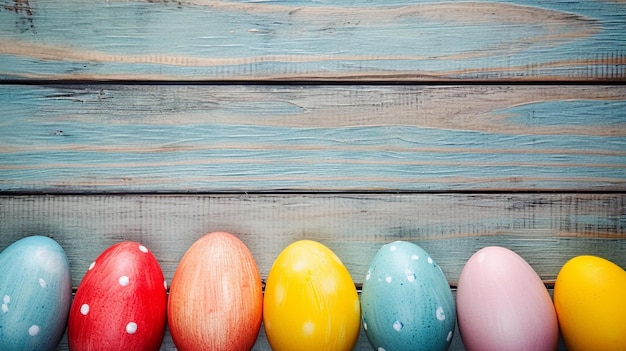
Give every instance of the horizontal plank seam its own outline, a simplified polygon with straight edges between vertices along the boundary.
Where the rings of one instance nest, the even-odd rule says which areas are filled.
[[[152,196],[177,195],[188,196],[192,195],[205,196],[238,195],[242,196],[263,195],[358,195],[422,195],[457,194],[462,195],[499,194],[507,195],[510,194],[598,194],[615,195],[626,194],[625,190],[597,189],[518,189],[505,189],[501,190],[495,189],[458,189],[436,190],[403,190],[401,189],[377,190],[294,190],[269,189],[265,190],[243,191],[238,190],[210,191],[122,191],[118,191],[114,190],[110,191],[38,191],[12,190],[0,191],[0,197],[27,196],[107,196],[111,195],[146,196]]]
[[[114,85],[161,86],[190,86],[217,85],[234,86],[243,85],[260,86],[264,85],[275,86],[388,86],[396,85],[409,86],[456,86],[463,85],[470,86],[495,85],[543,86],[547,85],[554,86],[583,85],[589,86],[596,85],[626,85],[626,80],[620,79],[608,79],[562,80],[558,79],[548,80],[509,80],[505,79],[495,80],[473,79],[427,80],[400,80],[392,78],[388,80],[382,79],[369,80],[365,79],[340,79],[336,80],[326,79],[309,79],[305,80],[289,79],[211,80],[116,80],[86,80],[82,79],[70,80],[64,79],[60,80],[48,79],[0,79],[0,85],[53,86],[78,85],[99,85],[110,86]]]

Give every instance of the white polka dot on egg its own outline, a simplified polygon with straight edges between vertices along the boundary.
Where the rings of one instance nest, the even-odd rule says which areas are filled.
[[[302,333],[306,335],[312,335],[315,329],[315,326],[313,322],[307,321],[309,322],[305,322],[302,327]]]
[[[9,307],[10,299],[9,295],[4,295],[3,300],[3,302],[1,306],[1,309],[3,313],[8,313],[9,311]]]
[[[143,246],[144,245],[140,245],[139,248],[140,251],[144,253],[148,253],[148,251],[147,247]]]
[[[405,273],[404,271],[406,277],[409,282],[415,282],[416,280],[416,274],[410,270],[409,269],[405,269]]]
[[[95,267],[96,263],[94,260],[90,265],[88,269],[89,270],[91,270]]]
[[[129,322],[126,326],[126,332],[129,334],[134,334],[137,330],[137,324],[134,322]]]
[[[39,331],[40,331],[40,327],[36,325],[32,325],[28,330],[30,336],[34,336],[38,335]]]
[[[81,304],[80,312],[82,315],[86,315],[88,314],[90,310],[90,306],[87,304],[83,304],[82,306]]]
[[[47,287],[47,283],[46,282],[43,278],[39,278],[38,282],[41,288],[45,288]]]
[[[397,331],[398,332],[400,332],[401,331],[403,327],[403,323],[400,323],[402,322],[396,320],[393,324],[393,329]]]
[[[447,342],[450,342],[452,338],[453,334],[453,333],[454,332],[450,331],[449,332],[446,339]]]
[[[127,276],[121,276],[118,281],[118,283],[122,286],[127,286],[129,283],[129,277]]]
[[[443,307],[439,306],[436,311],[436,318],[441,321],[444,321],[446,317],[445,318],[445,313],[443,309]]]

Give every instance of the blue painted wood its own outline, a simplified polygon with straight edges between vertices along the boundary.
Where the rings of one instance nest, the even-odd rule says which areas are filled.
[[[492,190],[626,190],[626,88],[619,86],[487,86],[459,87],[365,86],[358,87],[326,86],[129,86],[120,85],[36,86],[4,85],[0,87],[0,121],[0,191],[49,191],[96,192],[109,191],[186,192],[294,190],[305,191],[385,190],[396,191]]]
[[[92,259],[107,246],[122,240],[140,240],[156,252],[169,281],[185,249],[199,236],[210,230],[228,230],[238,235],[249,245],[265,276],[277,253],[290,242],[302,238],[320,240],[338,253],[358,284],[372,255],[384,242],[401,239],[417,242],[436,258],[453,286],[466,259],[484,245],[502,245],[522,254],[550,287],[561,265],[572,255],[595,254],[625,265],[626,89],[618,83],[626,78],[626,5],[621,1],[511,0],[461,2],[408,0],[230,1],[108,1],[8,0],[0,3],[0,210],[0,249],[29,234],[52,235],[67,249],[75,286]],[[194,81],[245,80],[256,85],[193,85]],[[274,85],[280,80],[329,82],[319,86]],[[567,85],[505,85],[528,81],[557,83],[566,79]],[[98,81],[116,79],[146,84],[94,84]],[[371,349],[362,332],[355,350]],[[254,349],[270,350],[262,332]],[[458,332],[453,339],[452,350],[464,350]],[[436,81],[458,81],[461,85],[436,86]],[[232,194],[190,195],[186,192],[227,192]],[[176,349],[168,335],[161,349]],[[12,84],[38,78],[40,85]],[[59,80],[78,80],[76,85],[59,85]],[[391,86],[367,85],[372,81],[390,82]],[[427,85],[395,85],[399,82],[423,82]],[[480,86],[477,81],[502,84]],[[64,339],[58,350],[68,350]],[[63,196],[42,193],[74,193]]]
[[[626,76],[626,42],[622,37],[626,31],[626,7],[622,2],[585,0],[567,1],[512,0],[463,2],[382,1],[361,1],[317,2],[301,1],[261,2],[189,0],[173,2],[137,1],[80,1],[33,0],[6,2],[0,8],[0,79],[136,79],[143,80],[316,79],[469,80],[478,79],[495,80],[604,79],[623,80]]]
[[[238,236],[250,248],[264,279],[278,254],[289,244],[300,239],[318,240],[331,248],[345,264],[356,284],[360,285],[365,277],[370,261],[383,244],[396,240],[414,241],[432,255],[453,287],[465,263],[473,253],[484,246],[501,245],[517,252],[526,259],[548,285],[553,284],[560,267],[569,259],[577,255],[592,254],[611,260],[622,267],[626,267],[626,198],[625,194],[548,194],[542,193],[506,194],[316,194],[144,195],[121,194],[54,196],[42,195],[0,196],[0,251],[19,239],[32,234],[50,235],[62,245],[69,258],[74,288],[78,285],[91,263],[104,249],[122,240],[138,241],[147,246],[155,255],[162,267],[166,280],[170,282],[180,259],[189,246],[202,235],[211,231],[228,231]],[[254,349],[270,350],[262,332]],[[369,350],[369,345],[363,333],[355,350]],[[454,338],[452,350],[463,350],[458,332]],[[174,350],[169,334],[162,345],[162,350]],[[68,350],[64,339],[59,350]]]
[[[225,231],[235,234],[249,247],[257,262],[262,278],[266,278],[275,259],[282,250],[296,240],[307,239],[319,241],[335,251],[344,263],[356,284],[362,283],[371,259],[383,244],[397,240],[405,240],[417,243],[434,257],[454,287],[463,266],[473,253],[486,246],[501,245],[517,252],[528,261],[546,283],[553,283],[562,265],[573,256],[587,254],[602,256],[621,266],[626,267],[626,194],[532,194],[354,194],[261,194],[171,195],[104,194],[95,195],[0,195],[0,250],[28,235],[45,235],[54,238],[64,249],[69,259],[73,286],[77,287],[90,264],[105,249],[117,242],[127,240],[141,242],[153,252],[161,264],[166,280],[170,282],[179,261],[188,248],[202,235],[214,231]]]

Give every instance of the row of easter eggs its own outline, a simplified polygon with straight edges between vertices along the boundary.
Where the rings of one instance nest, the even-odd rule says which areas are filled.
[[[169,299],[165,279],[156,259],[147,247],[135,242],[122,242],[107,248],[89,267],[73,298],[68,260],[61,246],[48,237],[32,236],[19,240],[0,253],[0,350],[55,350],[67,326],[70,350],[159,350],[167,322],[173,341],[179,350],[251,350],[263,322],[268,340],[273,350],[351,350],[355,345],[361,325],[375,350],[445,350],[449,347],[457,319],[464,344],[468,350],[554,350],[558,346],[559,325],[568,350],[626,350],[626,271],[609,261],[595,256],[579,256],[566,263],[559,272],[554,290],[554,304],[540,278],[524,259],[512,251],[501,247],[487,247],[476,252],[466,263],[459,278],[456,305],[446,278],[434,259],[418,245],[402,241],[385,244],[374,256],[364,279],[360,300],[352,279],[340,259],[326,246],[310,240],[298,241],[288,246],[276,259],[268,275],[264,289],[254,258],[243,242],[229,233],[210,233],[197,240],[183,256],[171,282]]]

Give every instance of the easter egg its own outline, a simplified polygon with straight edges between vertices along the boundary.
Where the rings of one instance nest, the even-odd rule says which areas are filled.
[[[125,241],[113,245],[100,254],[89,267],[77,290],[71,307],[68,326],[68,342],[71,350],[159,350],[163,338],[166,319],[166,293],[167,287],[159,264],[153,254],[144,246],[136,242]]]
[[[168,319],[171,336],[178,350],[249,350],[253,347],[260,329],[262,317],[262,282],[254,257],[244,243],[234,235],[222,232],[216,232],[204,235],[191,245],[180,261],[172,280],[168,305]]]
[[[626,271],[614,263],[603,258],[592,256],[579,256],[571,259],[563,266],[558,274],[554,289],[554,302],[564,342],[569,351],[588,350],[626,350]]]
[[[310,350],[351,350],[356,342],[360,327],[360,307],[357,291],[349,273],[339,258],[328,248],[322,244],[311,240],[301,240],[288,245],[278,256],[272,266],[267,278],[264,299],[264,314],[263,319],[265,331],[272,350],[276,351],[291,350],[305,351]]]
[[[453,335],[456,321],[456,314],[454,301],[450,287],[444,273],[427,252],[417,245],[404,241],[395,241],[380,248],[371,261],[363,283],[361,298],[362,320],[365,333],[374,349],[387,351],[400,350],[447,350]]]
[[[0,255],[0,350],[55,350],[64,333],[71,302],[72,287],[68,260],[62,247],[55,240],[42,236],[30,236],[19,240],[7,247]]]
[[[466,263],[459,277],[457,293],[457,312],[460,333],[465,346],[469,351],[512,350],[555,350],[558,342],[558,324],[551,298],[541,279],[529,264],[518,254],[504,247],[491,246],[482,249],[473,254]]]

